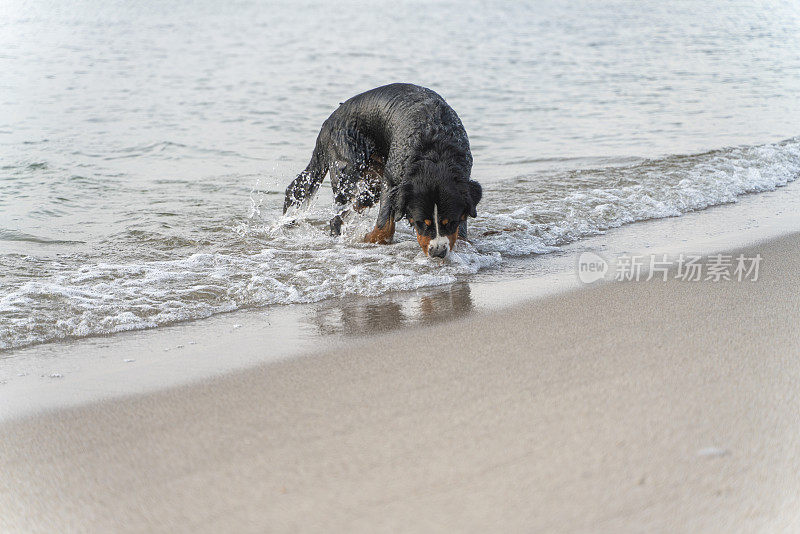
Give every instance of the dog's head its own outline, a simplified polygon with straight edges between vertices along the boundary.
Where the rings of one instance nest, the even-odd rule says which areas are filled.
[[[482,196],[482,189],[479,183],[468,179],[453,179],[449,173],[443,172],[438,164],[421,167],[422,172],[397,188],[395,192],[395,216],[398,221],[405,217],[415,229],[418,241],[425,254],[434,257],[444,258],[454,247],[459,234],[459,225],[469,217],[477,217],[476,207]]]

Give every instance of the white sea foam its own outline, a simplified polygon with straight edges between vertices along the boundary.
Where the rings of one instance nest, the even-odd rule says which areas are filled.
[[[467,243],[442,266],[423,256],[408,234],[403,241],[388,247],[352,243],[347,239],[331,239],[317,228],[302,224],[297,227],[280,231],[272,240],[272,247],[250,255],[197,253],[178,260],[149,262],[135,265],[104,263],[83,266],[76,271],[58,274],[45,281],[30,281],[0,296],[0,348],[21,346],[46,340],[147,328],[178,321],[206,317],[216,313],[257,306],[311,302],[350,295],[378,295],[388,292],[452,283],[460,276],[474,274],[483,268],[499,264],[500,254],[480,253]],[[254,232],[276,233],[273,226],[255,227]]]
[[[778,143],[753,147],[738,147],[696,155],[674,156],[646,161],[625,167],[614,167],[538,175],[518,180],[513,187],[514,195],[504,194],[502,186],[487,190],[483,216],[474,225],[473,236],[482,235],[475,243],[480,252],[496,251],[506,255],[524,255],[551,251],[555,247],[626,224],[649,219],[677,216],[712,206],[736,201],[739,195],[773,190],[795,180],[800,172],[800,140],[792,139]]]
[[[773,190],[795,179],[800,171],[800,141],[795,139],[769,145],[728,149],[690,156],[671,156],[626,166],[542,173],[499,184],[487,184],[478,219],[469,222],[470,243],[464,243],[444,262],[423,256],[409,227],[399,222],[395,243],[385,247],[360,242],[375,214],[356,217],[347,222],[343,238],[329,237],[324,229],[325,208],[317,206],[290,219],[275,215],[280,206],[260,206],[253,218],[225,230],[230,246],[159,261],[96,261],[76,266],[65,263],[48,264],[49,274],[39,278],[21,277],[0,287],[0,348],[12,348],[50,340],[147,328],[239,309],[280,304],[305,303],[354,295],[370,296],[450,283],[488,268],[501,267],[503,257],[548,253],[569,242],[635,221],[673,216],[723,203],[734,202],[740,194]]]

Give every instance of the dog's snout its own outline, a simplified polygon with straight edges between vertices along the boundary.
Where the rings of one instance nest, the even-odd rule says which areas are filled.
[[[436,245],[430,247],[428,252],[431,257],[443,258],[447,255],[448,249],[447,245]]]

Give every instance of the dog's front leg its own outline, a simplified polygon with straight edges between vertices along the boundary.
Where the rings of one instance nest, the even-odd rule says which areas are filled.
[[[388,244],[392,241],[395,230],[395,219],[391,217],[381,226],[377,224],[373,230],[366,234],[364,238],[365,242],[381,244]]]
[[[392,241],[395,230],[395,196],[397,189],[394,187],[394,195],[389,187],[385,187],[380,202],[380,207],[375,227],[373,230],[365,235],[364,240],[366,242],[381,244],[388,244]]]

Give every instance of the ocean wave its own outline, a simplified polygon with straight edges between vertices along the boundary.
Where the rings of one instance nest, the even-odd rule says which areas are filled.
[[[736,147],[699,154],[670,156],[629,165],[538,174],[485,188],[483,214],[475,223],[476,248],[482,252],[499,252],[505,255],[525,255],[556,247],[627,224],[645,220],[676,216],[722,204],[736,202],[741,195],[775,190],[796,179],[800,173],[800,139],[794,138],[769,145]]]

